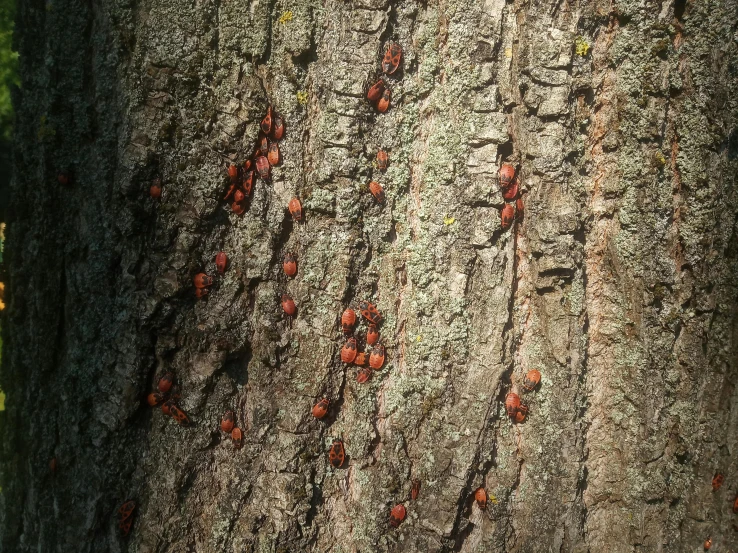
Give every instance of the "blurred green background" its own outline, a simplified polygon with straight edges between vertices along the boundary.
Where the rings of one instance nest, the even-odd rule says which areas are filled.
[[[9,201],[9,186],[11,175],[11,156],[13,113],[11,101],[11,88],[19,84],[17,72],[18,57],[12,48],[12,41],[15,13],[15,0],[0,0],[0,268],[3,261],[2,253],[4,242],[3,224],[7,217]],[[4,411],[5,395],[0,389],[0,411]],[[4,290],[0,290],[0,308],[4,308],[5,298],[2,297]],[[0,356],[2,351],[2,341],[0,337]],[[0,269],[0,275],[4,275],[5,271]],[[4,281],[4,277],[0,276],[0,282]]]
[[[11,87],[19,85],[17,73],[17,53],[12,50],[12,38],[15,14],[15,0],[0,0],[0,222],[6,219],[8,200],[8,191],[11,172],[11,150],[13,115],[11,100]]]

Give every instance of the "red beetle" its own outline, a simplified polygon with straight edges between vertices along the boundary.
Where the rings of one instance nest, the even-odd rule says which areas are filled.
[[[233,212],[237,215],[240,215],[244,213],[245,209],[245,208],[242,204],[235,202],[231,204],[231,208]]]
[[[502,196],[506,201],[510,201],[516,198],[518,194],[518,185],[516,181],[513,184],[506,188],[502,188]]]
[[[194,278],[193,281],[196,288],[203,288],[211,286],[213,283],[213,278],[204,273],[197,273]]]
[[[716,473],[713,479],[712,480],[712,485],[713,491],[716,491],[721,487],[724,480],[724,476],[720,473]]]
[[[286,275],[290,277],[294,277],[297,272],[297,268],[295,256],[291,253],[287,253],[284,257],[283,265],[283,269]]]
[[[711,537],[708,537],[707,541],[706,539],[703,545],[705,550],[707,550],[711,549],[712,545],[712,541]]]
[[[242,446],[242,441],[243,435],[241,429],[237,427],[232,429],[231,435],[233,443],[235,449],[240,449]]]
[[[734,513],[738,513],[738,497],[737,495],[734,501],[733,506],[732,508]]]
[[[169,413],[180,425],[185,426],[189,424],[189,420],[185,412],[181,409],[171,400],[170,400],[164,404],[169,404]]]
[[[220,427],[222,431],[228,433],[232,431],[234,426],[234,415],[233,411],[229,410],[224,413],[221,420]]]
[[[65,186],[71,183],[72,179],[72,175],[70,171],[66,170],[62,170],[58,175],[57,177],[58,183]]]
[[[391,92],[389,88],[386,88],[381,98],[377,104],[377,110],[382,113],[386,112],[390,106],[391,98]]]
[[[135,509],[136,503],[132,500],[128,500],[119,508],[118,513],[122,520],[126,519],[132,515]]]
[[[208,295],[209,291],[207,288],[196,288],[195,291],[196,298],[200,299]]]
[[[359,304],[359,309],[362,316],[369,321],[370,324],[379,325],[382,321],[382,317],[380,313],[374,305],[367,301],[361,301]]]
[[[514,417],[517,411],[520,406],[520,397],[515,393],[511,392],[507,394],[505,401],[505,406],[508,416]]]
[[[483,487],[479,487],[475,492],[475,499],[480,508],[485,510],[487,501],[487,493]]]
[[[162,404],[161,408],[162,412],[166,415],[171,415],[171,411],[170,409],[172,404],[174,403],[173,400],[169,400]]]
[[[370,324],[367,332],[366,341],[367,345],[372,345],[376,344],[379,338],[379,333],[375,324]]]
[[[251,169],[252,164],[252,160],[251,159],[247,159],[244,163],[242,169],[244,174]]]
[[[359,352],[356,357],[354,361],[354,364],[358,366],[363,366],[367,364],[368,358],[367,354],[364,352]]]
[[[534,390],[540,382],[541,374],[538,370],[534,369],[527,372],[523,382],[523,386],[525,390],[530,391]]]
[[[521,197],[518,197],[515,204],[516,208],[516,217],[518,220],[522,220],[524,215],[524,203]]]
[[[266,181],[269,181],[270,177],[270,166],[269,161],[266,156],[260,155],[255,160],[256,168],[261,178]]]
[[[373,349],[370,356],[369,363],[370,367],[376,370],[380,370],[384,362],[385,356],[385,350],[384,346],[380,345],[376,345]]]
[[[291,199],[288,205],[289,210],[292,216],[295,221],[300,221],[302,218],[302,209],[300,201],[296,197]]]
[[[255,174],[254,170],[246,172],[243,181],[243,187],[246,198],[250,196],[252,191]]]
[[[501,212],[501,228],[504,230],[508,229],[513,223],[515,214],[515,210],[512,204],[508,204],[506,203]]]
[[[216,268],[220,274],[224,274],[227,264],[228,259],[226,253],[221,251],[216,255],[215,260]]]
[[[384,170],[387,168],[388,160],[388,154],[383,150],[378,150],[376,158],[377,162],[377,166],[380,170]]]
[[[245,194],[240,189],[236,189],[234,193],[234,202],[238,204],[242,203],[246,198]]]
[[[173,372],[166,372],[160,379],[158,383],[158,390],[163,393],[167,393],[171,388],[173,383],[174,377]]]
[[[515,178],[515,169],[512,164],[507,163],[503,163],[499,171],[499,179],[501,188],[506,188],[510,186],[513,182]]]
[[[153,407],[161,404],[165,399],[164,393],[159,392],[152,392],[147,397],[147,401],[148,405]]]
[[[267,110],[267,113],[263,119],[262,119],[260,127],[262,132],[266,135],[270,134],[272,127],[272,109],[270,105]]]
[[[274,140],[279,140],[283,137],[284,131],[284,123],[282,117],[278,115],[275,115],[273,121],[273,126],[272,131],[270,136]]]
[[[284,311],[288,316],[294,316],[296,311],[296,306],[294,302],[290,296],[284,293],[281,297],[281,304]]]
[[[341,353],[341,358],[344,363],[352,363],[355,359],[357,355],[357,342],[355,338],[351,337],[347,341],[342,348]]]
[[[266,156],[269,150],[269,141],[265,135],[260,134],[257,140],[255,151],[256,156],[261,155]]]
[[[345,334],[351,334],[354,326],[356,322],[356,317],[355,313],[352,309],[348,308],[343,312],[341,319],[342,329]]]
[[[273,142],[269,145],[267,158],[270,165],[275,166],[279,164],[280,160],[280,153],[278,145],[276,142]]]
[[[161,184],[161,180],[157,177],[152,183],[149,190],[150,196],[155,199],[161,198],[162,191]]]
[[[375,181],[371,181],[369,184],[369,189],[372,194],[378,203],[383,204],[385,201],[385,193],[381,185]]]
[[[372,375],[372,370],[366,367],[361,367],[363,368],[360,368],[357,374],[357,382],[360,383],[364,383],[368,381],[371,377]]]
[[[121,531],[124,537],[126,537],[130,532],[132,526],[133,518],[134,517],[130,517],[128,518],[120,521],[119,524],[119,528]]]
[[[226,194],[223,199],[224,200],[228,200],[233,193],[237,190],[236,186],[238,185],[234,184],[231,184]]]
[[[383,93],[385,89],[385,85],[382,79],[381,79],[370,87],[367,93],[367,99],[372,102],[376,102],[382,98]]]
[[[328,399],[322,398],[318,403],[313,406],[312,411],[313,416],[318,419],[322,419],[327,413],[330,406]]]
[[[235,164],[231,164],[228,168],[228,175],[230,180],[232,184],[237,184],[238,180],[239,173],[239,169]]]
[[[402,49],[397,43],[389,45],[387,49],[382,64],[382,70],[389,75],[395,73],[399,66],[402,54]]]
[[[415,501],[419,495],[421,484],[420,480],[416,479],[412,481],[411,496],[411,500]]]
[[[392,527],[397,528],[403,522],[406,517],[406,509],[402,504],[398,504],[391,510],[389,523]]]
[[[524,410],[522,405],[521,404],[521,408],[519,408],[515,415],[513,419],[516,424],[518,424],[524,422],[527,415],[527,406]]]
[[[339,440],[334,440],[329,451],[329,461],[332,466],[336,468],[341,468],[345,461],[345,452],[343,442]]]

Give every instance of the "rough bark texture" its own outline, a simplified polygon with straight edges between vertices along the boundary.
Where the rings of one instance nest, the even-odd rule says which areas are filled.
[[[23,88],[17,97],[14,211],[7,248],[10,275],[1,386],[9,395],[2,425],[3,456],[0,536],[4,551],[271,552],[305,551],[694,552],[711,535],[717,551],[736,550],[738,526],[730,505],[738,492],[737,290],[738,54],[736,0],[545,2],[458,2],[314,1],[30,0],[19,3],[18,39]],[[258,181],[250,210],[238,218],[222,200],[226,162],[247,157],[269,102],[286,117],[283,161],[270,184]],[[381,330],[388,361],[368,384],[356,384],[356,369],[340,363],[340,312],[363,298],[374,301],[387,319]],[[403,71],[389,79],[394,106],[379,116],[363,97],[390,39],[404,47]],[[501,231],[497,167],[504,158],[519,164],[526,209],[524,221]],[[193,425],[185,429],[141,401],[167,369],[176,372]],[[543,372],[541,389],[525,395],[531,411],[526,423],[512,426],[500,402],[531,367]],[[194,300],[191,277],[202,269],[214,274],[213,256],[228,251],[231,267],[204,302]],[[245,433],[240,452],[216,429],[221,414],[231,407]],[[139,502],[133,532],[124,540],[116,528],[115,510],[128,497]],[[328,445],[342,436],[350,462],[337,471],[325,461]],[[327,421],[313,420],[309,408],[324,394],[335,400]],[[285,206],[294,194],[302,199],[307,221],[293,225]],[[397,531],[388,527],[389,509],[404,501],[409,517]],[[280,267],[285,251],[297,254],[299,275],[288,282]],[[366,189],[372,175],[386,186],[387,204],[379,207]],[[297,300],[298,315],[287,321],[278,302],[285,290]],[[390,151],[390,167],[383,175],[371,164],[379,147]],[[73,166],[76,182],[66,189],[56,184],[56,173]],[[156,175],[164,181],[162,202],[149,199],[148,186]],[[473,491],[483,484],[491,497],[485,511],[473,503]],[[412,478],[423,482],[418,501],[408,501]],[[710,479],[720,471],[726,483],[713,493]]]

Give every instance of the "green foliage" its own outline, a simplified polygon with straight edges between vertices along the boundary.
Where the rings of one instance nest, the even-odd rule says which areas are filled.
[[[19,84],[17,73],[18,53],[12,51],[12,37],[15,13],[15,0],[0,0],[0,141],[9,142],[11,137],[13,113],[10,96],[10,86]]]

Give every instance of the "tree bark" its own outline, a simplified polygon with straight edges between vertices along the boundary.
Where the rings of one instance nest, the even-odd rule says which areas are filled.
[[[302,551],[679,552],[700,550],[709,536],[716,551],[735,551],[738,517],[730,508],[738,492],[737,289],[738,60],[737,1],[444,2],[328,1],[211,2],[30,0],[19,4],[17,32],[22,84],[17,98],[12,217],[8,226],[8,285],[1,386],[8,396],[2,422],[1,542],[4,551],[275,552]],[[286,133],[272,182],[257,181],[250,210],[237,217],[223,200],[226,164],[247,159],[269,103],[286,118]],[[341,360],[340,312],[367,298],[384,314],[385,366],[363,385]],[[508,231],[501,230],[497,171],[502,160],[518,166],[526,214]],[[392,108],[379,115],[364,96],[390,40],[403,46],[402,70],[386,79],[392,91]],[[166,371],[174,371],[192,425],[181,427],[142,400]],[[231,262],[206,299],[195,300],[191,279],[199,271],[215,274],[213,258],[222,249]],[[518,391],[530,408],[526,422],[512,425],[502,403],[510,390]],[[229,408],[244,432],[244,447],[237,451],[217,423]],[[127,498],[137,502],[133,529],[127,539],[117,529],[116,510]],[[348,460],[341,470],[327,464],[327,449],[336,437],[344,441]],[[294,195],[302,200],[306,221],[293,224],[285,206]],[[533,367],[543,374],[539,389],[524,394],[521,379]],[[333,409],[323,422],[311,417],[311,405],[326,395]],[[388,526],[390,508],[405,504],[409,516],[396,531]],[[299,274],[288,280],[281,270],[284,252],[295,252]],[[366,188],[371,178],[383,183],[388,201],[378,206]],[[279,307],[282,292],[294,297],[299,312],[289,320]],[[379,147],[391,155],[386,174],[372,164]],[[148,197],[149,184],[158,176],[164,185],[160,203]],[[490,497],[483,511],[472,498],[481,485]],[[73,184],[61,187],[55,176],[72,168]],[[422,482],[418,500],[408,499],[413,478]],[[724,485],[713,493],[711,481],[717,471],[725,475]]]

